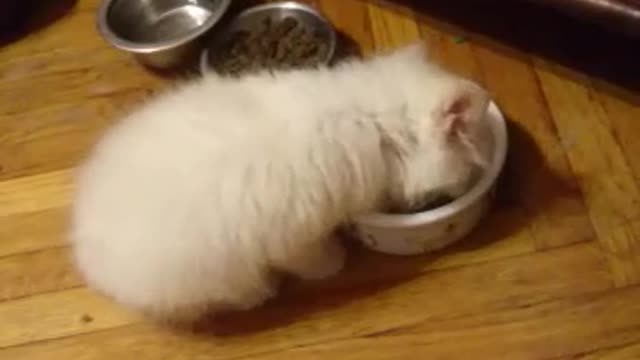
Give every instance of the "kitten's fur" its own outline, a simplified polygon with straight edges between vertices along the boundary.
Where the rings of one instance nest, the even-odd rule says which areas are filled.
[[[89,284],[121,303],[161,319],[193,321],[210,309],[250,309],[275,295],[277,283],[272,272],[285,271],[308,280],[332,276],[344,266],[344,250],[331,234],[335,227],[358,214],[380,209],[389,202],[408,205],[437,191],[459,196],[468,188],[473,167],[485,161],[490,147],[481,132],[487,130],[483,118],[488,100],[487,94],[475,85],[440,70],[425,59],[422,46],[417,45],[367,60],[348,62],[331,69],[306,70],[272,74],[263,73],[236,79],[208,75],[147,103],[109,131],[80,170],[73,214],[72,240],[76,263]]]

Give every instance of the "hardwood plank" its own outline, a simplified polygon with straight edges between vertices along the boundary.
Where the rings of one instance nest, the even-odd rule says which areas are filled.
[[[410,44],[420,39],[420,31],[414,17],[404,8],[394,6],[386,2],[384,6],[373,2],[368,4],[368,11],[372,36],[374,40],[375,49],[378,51],[385,51]]]
[[[95,10],[100,0],[80,0],[72,12],[50,25],[0,49],[0,359],[102,359],[125,358],[154,359],[323,358],[368,359],[426,358],[459,359],[477,353],[481,358],[510,359],[544,358],[633,359],[640,357],[640,287],[640,206],[640,161],[636,137],[640,107],[592,84],[595,80],[558,70],[555,65],[538,60],[501,45],[479,33],[468,33],[428,14],[415,14],[407,7],[383,1],[353,1],[313,0],[341,30],[361,44],[364,53],[399,47],[421,38],[428,42],[434,58],[446,68],[486,85],[515,125],[511,130],[511,153],[494,209],[469,238],[443,252],[419,257],[390,257],[354,248],[344,273],[334,280],[316,283],[287,283],[280,298],[260,310],[223,317],[210,332],[187,334],[151,325],[90,290],[83,289],[64,246],[71,186],[70,173],[102,132],[124,110],[154,92],[166,88],[168,81],[148,72],[129,55],[106,44],[95,31]]]
[[[67,248],[56,248],[22,255],[0,258],[0,292],[0,302],[47,292],[58,291],[80,286],[82,282],[75,272]]]
[[[53,209],[38,212],[0,218],[0,284],[5,284],[0,293],[0,301],[79,286],[81,282],[70,262],[68,250],[65,246],[67,230],[66,209]],[[371,268],[378,267],[383,262],[388,273],[402,273],[410,270],[420,273],[482,263],[534,252],[533,241],[526,226],[507,228],[505,224],[520,224],[520,219],[513,218],[513,211],[506,209],[496,209],[474,233],[458,245],[444,252],[430,256],[409,259],[388,257],[360,250],[352,251],[349,266],[339,281],[331,283],[328,292],[341,288],[360,286],[370,286],[377,281],[368,274]]]
[[[469,317],[448,321],[428,320],[422,326],[404,330],[399,334],[383,334],[295,348],[282,352],[245,357],[245,359],[280,359],[284,358],[307,359],[324,359],[328,358],[351,359],[391,359],[416,358],[461,359],[473,354],[482,354],[482,358],[493,359],[551,359],[569,357],[600,348],[614,346],[640,340],[640,332],[636,320],[640,315],[640,287],[615,292],[560,300],[498,313],[485,312]],[[629,360],[634,357],[622,357]]]
[[[72,170],[62,170],[52,172],[9,180],[4,181],[0,181],[0,217],[29,213],[58,208],[68,205],[70,201],[70,196],[72,185]]]
[[[456,44],[452,46],[452,40],[447,38],[441,33],[424,25],[417,27],[414,19],[402,12],[402,8],[384,8],[378,5],[368,5],[372,24],[372,31],[378,49],[386,49],[404,45],[414,40],[421,35],[428,41],[438,40],[435,44],[431,42],[430,48],[435,49],[435,58],[449,69],[469,78],[476,79],[481,78],[480,69],[474,59],[474,54],[468,44]],[[564,236],[559,237],[564,241],[558,242],[559,246],[584,240],[593,236],[593,233],[577,233],[583,229],[579,214],[574,217],[572,213],[566,212],[569,218],[564,221],[578,219],[572,226],[568,226],[574,233],[570,239]],[[520,213],[515,219],[523,219],[528,216],[522,213],[522,209],[518,208],[509,210]],[[465,61],[460,61],[456,64],[450,62],[451,59],[458,59],[464,57]],[[556,221],[555,226],[559,227],[560,222]],[[395,32],[387,29],[389,28],[396,29]],[[509,220],[515,220],[511,215]],[[521,221],[514,221],[520,224]],[[590,227],[586,227],[587,232]],[[549,218],[556,219],[554,216]]]
[[[4,261],[12,264],[14,271],[4,271],[4,276],[8,279],[21,279],[23,271],[29,282],[29,292],[15,294],[16,290],[9,290],[15,286],[22,290],[23,284],[17,285],[8,280],[2,281],[3,277],[0,273],[0,283],[6,284],[3,291],[13,295],[6,295],[5,298],[35,294],[56,289],[49,280],[52,268],[63,269],[55,277],[64,280],[58,289],[80,285],[72,268],[68,266],[65,249],[59,247],[65,245],[68,222],[66,208],[54,208],[38,212],[6,216],[0,219],[0,270]],[[535,252],[532,239],[522,219],[513,216],[514,212],[507,208],[497,208],[476,231],[458,245],[444,252],[432,256],[412,259],[395,259],[367,252],[359,251],[352,253],[352,262],[360,262],[358,266],[352,267],[356,272],[348,276],[353,278],[359,276],[367,278],[368,267],[374,267],[381,262],[386,262],[389,268],[403,268],[412,267],[423,271],[440,270],[460,266],[475,264]],[[52,247],[51,251],[38,252]],[[43,265],[32,266],[32,262]],[[23,253],[29,253],[23,256],[16,256]]]
[[[90,49],[85,48],[75,49],[58,49],[53,60],[50,53],[36,53],[20,58],[6,58],[0,54],[0,83],[5,84],[14,84],[20,81],[30,81],[54,74],[81,73],[88,73],[97,69],[106,68],[115,64],[120,66],[137,67],[134,58],[124,56],[120,53],[114,51],[114,49],[105,46],[100,48]]]
[[[78,51],[85,51],[90,49],[111,48],[97,33],[95,21],[97,15],[94,11],[97,7],[97,0],[82,0],[78,2],[77,8],[41,30],[30,34],[9,46],[0,47],[0,69],[7,62],[17,62],[41,54],[49,54],[51,60],[55,61],[57,55]],[[130,55],[111,47],[112,52],[124,59]]]
[[[612,230],[608,236],[600,238],[604,246],[604,252],[612,265],[612,272],[615,279],[619,286],[624,286],[632,284],[640,284],[640,220],[636,220],[622,225]]]
[[[59,247],[65,243],[65,235],[68,222],[67,217],[68,210],[65,206],[64,208],[53,208],[35,212],[4,216],[0,218],[0,257],[52,248]]]
[[[611,348],[603,349],[603,350],[586,353],[579,356],[578,359],[583,360],[625,360],[636,359],[640,358],[640,342],[629,345]]]
[[[608,228],[636,218],[640,213],[638,188],[633,179],[628,164],[618,143],[606,125],[608,122],[607,115],[600,104],[594,100],[591,90],[579,82],[559,76],[543,63],[539,62],[536,70],[560,136],[565,146],[570,160],[578,179],[584,187],[584,194],[591,211],[594,212],[594,225],[598,228]]]
[[[558,299],[600,292],[611,287],[611,279],[605,270],[606,264],[593,246],[580,245],[571,247],[472,266],[428,273],[421,276],[414,274],[398,261],[396,269],[387,269],[381,261],[376,272],[367,271],[369,284],[339,280],[340,286],[324,285],[306,286],[285,290],[283,298],[260,310],[219,319],[217,334],[179,335],[147,325],[139,325],[31,345],[0,350],[0,358],[62,358],[105,359],[134,354],[140,359],[205,357],[215,359],[226,359],[363,336],[414,326],[427,322],[453,322],[479,314],[499,314]],[[37,297],[39,304],[17,305],[13,302],[0,303],[0,314],[4,320],[0,344],[20,344],[72,334],[88,333],[99,329],[71,326],[79,314],[87,312],[99,319],[112,319],[112,327],[135,323],[107,305],[81,305],[96,299],[84,291],[75,290]],[[52,311],[62,305],[65,309],[56,312],[56,321],[42,322]],[[31,336],[16,335],[19,329],[35,329]],[[30,312],[29,316],[6,317],[17,310]],[[561,268],[569,268],[573,271],[556,271]],[[434,294],[446,294],[446,301],[441,297]]]
[[[434,24],[429,21],[424,20],[419,22],[419,26],[421,35],[428,45],[429,51],[432,59],[446,69],[466,78],[473,80],[481,84],[484,84],[484,77],[477,61],[470,41],[466,39],[463,35],[446,32],[442,30]]]
[[[578,185],[558,137],[543,96],[537,84],[536,74],[526,59],[517,58],[480,46],[474,46],[474,51],[486,80],[486,85],[511,123],[510,132],[510,153],[506,171],[512,180],[504,186],[516,197],[515,201],[521,204],[531,218],[530,225],[539,249],[545,249],[593,239],[595,235]],[[503,76],[506,72],[510,76]]]
[[[95,32],[95,12],[86,10],[95,8],[97,1],[81,1],[71,13],[48,27],[24,40],[3,48],[0,54],[0,122],[0,180],[65,169],[76,165],[82,155],[112,118],[114,114],[145,97],[153,89],[161,88],[165,82],[144,70],[130,56],[107,45]],[[88,27],[91,31],[77,31]]]
[[[638,278],[636,260],[631,257],[622,258],[614,255],[627,246],[628,241],[635,243],[639,240],[614,235],[618,228],[640,218],[640,191],[622,149],[609,129],[607,115],[600,103],[594,100],[592,89],[577,81],[562,77],[553,71],[553,67],[538,60],[536,70],[560,136],[563,142],[573,169],[576,174],[589,210],[591,219],[604,251],[608,255],[612,270],[619,286],[634,284]]]
[[[619,98],[603,91],[597,91],[594,95],[597,100],[602,106],[606,114],[607,124],[614,138],[623,152],[626,160],[632,171],[637,182],[640,181],[640,149],[640,142],[637,141],[637,135],[640,131],[640,104],[627,101]]]
[[[529,217],[539,250],[589,240],[595,237],[584,203],[550,118],[549,113],[537,84],[535,74],[526,59],[503,54],[468,39],[460,43],[453,34],[446,33],[434,26],[424,23],[420,26],[422,34],[427,40],[436,60],[451,71],[486,85],[513,123],[511,134],[511,152],[507,167],[507,178],[501,190],[518,197],[510,200],[522,205],[514,211],[524,211],[523,217]],[[510,76],[499,76],[507,70]]]
[[[14,115],[32,110],[34,103],[38,103],[40,108],[57,104],[76,103],[84,100],[130,90],[153,89],[162,85],[162,81],[146,72],[136,65],[127,61],[125,62],[108,62],[99,67],[95,66],[88,68],[79,65],[63,71],[55,69],[63,66],[51,65],[47,72],[46,68],[41,75],[31,77],[27,80],[11,73],[5,76],[13,76],[22,81],[0,81],[0,115]],[[23,73],[25,71],[20,64],[7,70]],[[66,84],[62,88],[60,84]]]
[[[454,245],[447,249],[429,256],[430,260],[424,270],[445,269],[460,266],[472,265],[530,253],[536,251],[535,241],[527,224],[528,219],[524,217],[521,210],[512,206],[497,203],[489,213],[467,238],[461,240],[459,244]],[[375,263],[371,263],[371,267],[375,267]]]
[[[14,301],[7,301],[0,303],[0,316],[2,323],[0,330],[0,348],[62,337],[121,326],[132,322],[134,318],[107,300],[85,289],[70,290],[26,298]]]
[[[426,42],[429,49],[431,59],[445,68],[459,75],[483,84],[484,80],[483,70],[478,62],[474,49],[475,43],[461,31],[454,33],[443,30],[439,24],[434,23],[432,19],[420,14],[419,28],[422,37]],[[524,228],[530,221],[530,215],[522,205],[521,201],[514,199],[514,193],[518,191],[511,188],[518,186],[520,179],[512,174],[506,174],[503,184],[500,188],[499,203],[491,216],[482,222],[488,222],[487,229],[500,229],[511,224],[521,224]],[[531,231],[521,230],[522,235],[525,231],[527,236],[519,236],[517,242],[513,241],[507,242],[514,244],[519,243],[517,253],[531,251],[535,248]],[[528,144],[519,144],[518,139],[511,138],[512,148],[517,147],[519,151],[530,152],[533,150],[525,146]],[[519,171],[516,161],[510,159],[508,167],[513,168],[505,172],[511,173]],[[581,241],[575,239],[571,241],[557,243],[560,245]],[[493,253],[494,249],[489,249],[487,253]],[[476,240],[469,240],[470,244]],[[460,42],[460,38],[465,39]],[[493,232],[489,230],[487,234]]]
[[[339,2],[332,0],[320,0],[320,6],[323,12],[331,21],[334,26],[351,40],[358,44],[362,54],[367,55],[372,53],[374,49],[374,44],[371,32],[368,9],[364,1],[357,0],[355,1],[346,1]]]
[[[88,99],[80,103],[70,102],[32,110],[23,114],[0,116],[0,181],[20,177],[51,171],[58,171],[76,166],[107,126],[117,120],[117,116],[141,101],[150,94],[147,89],[135,89],[109,95],[105,94],[105,98]]]
[[[5,284],[0,295],[0,300],[31,295],[78,286],[81,282],[70,263],[65,245],[67,229],[66,210],[54,209],[41,212],[24,214],[19,216],[10,216],[0,220],[0,283]],[[504,223],[517,223],[521,220],[512,218],[513,211],[499,210],[493,214],[471,235],[458,245],[444,252],[424,257],[408,259],[397,259],[360,250],[352,251],[349,266],[338,282],[332,285],[344,288],[350,286],[369,286],[377,280],[368,275],[369,269],[384,262],[388,272],[399,273],[410,269],[420,273],[482,263],[534,252],[535,247],[526,227],[506,229]],[[9,223],[6,229],[1,226]],[[499,228],[504,232],[495,232]]]

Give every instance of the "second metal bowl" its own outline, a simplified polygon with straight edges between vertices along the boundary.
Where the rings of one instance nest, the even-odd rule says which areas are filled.
[[[229,7],[231,0],[103,0],[98,13],[98,28],[100,33],[109,43],[118,48],[134,54],[145,64],[155,68],[170,68],[178,65],[194,51],[197,51],[196,40],[213,27],[220,19]]]
[[[231,35],[237,31],[249,31],[263,23],[266,18],[270,18],[275,22],[282,20],[288,17],[292,17],[309,27],[319,34],[327,46],[327,51],[321,62],[322,65],[330,63],[334,56],[337,44],[337,35],[335,30],[331,24],[320,12],[313,8],[304,4],[292,1],[284,1],[259,5],[246,9],[230,21],[227,25],[217,29],[208,45],[202,53],[200,67],[203,74],[209,71],[211,68],[209,64],[209,53],[217,50]]]

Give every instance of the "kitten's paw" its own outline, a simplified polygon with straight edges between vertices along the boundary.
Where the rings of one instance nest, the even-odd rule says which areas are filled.
[[[343,269],[346,259],[346,252],[339,239],[331,239],[324,244],[321,248],[316,250],[317,252],[314,257],[300,272],[299,270],[297,275],[304,280],[319,280],[331,277],[339,273]]]
[[[224,311],[247,311],[261,306],[269,300],[277,296],[281,278],[275,273],[271,273],[266,275],[261,283],[254,284],[251,288],[233,295],[228,298]]]

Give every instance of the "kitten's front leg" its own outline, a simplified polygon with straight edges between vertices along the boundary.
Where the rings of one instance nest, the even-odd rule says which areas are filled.
[[[284,270],[297,276],[305,280],[318,280],[327,278],[335,275],[341,271],[344,266],[346,255],[345,250],[341,242],[341,239],[336,236],[332,236],[331,238],[308,245],[301,249],[300,252],[288,258],[281,266]]]

